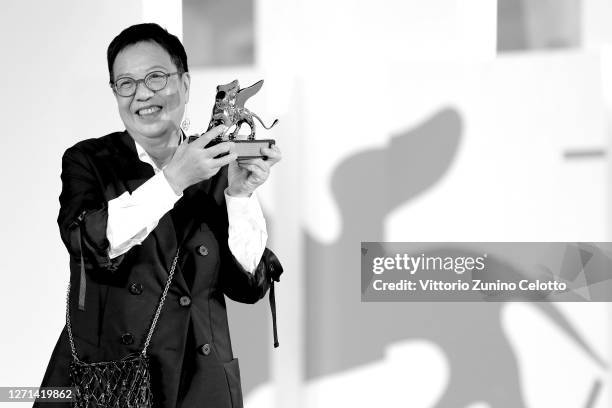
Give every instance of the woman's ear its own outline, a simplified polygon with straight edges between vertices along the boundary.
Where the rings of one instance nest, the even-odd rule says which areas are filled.
[[[189,72],[186,72],[182,74],[181,79],[181,86],[183,86],[184,93],[185,97],[185,104],[189,102],[190,79],[190,75]]]

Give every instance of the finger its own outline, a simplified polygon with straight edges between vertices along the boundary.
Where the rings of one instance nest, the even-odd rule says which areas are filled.
[[[280,156],[282,155],[279,148],[275,145],[270,146],[272,147],[261,147],[261,152],[266,154],[267,156],[271,156],[275,157]]]
[[[263,170],[258,166],[254,164],[245,164],[244,166],[240,166],[251,172],[251,173],[248,178],[258,181],[262,182],[266,180],[267,179],[268,171]]]
[[[238,155],[235,153],[231,153],[227,155],[219,158],[213,159],[211,160],[213,168],[214,167],[221,167],[235,161]]]
[[[260,158],[253,158],[255,159],[238,160],[238,165],[243,168],[247,168],[247,164],[249,166],[256,166],[260,169],[265,172],[269,171],[269,165],[267,162]]]
[[[261,154],[268,157],[268,161],[270,161],[272,165],[273,164],[274,164],[281,160],[282,156],[281,152],[280,151],[276,145],[272,145],[274,146],[271,148],[262,147],[260,150]]]
[[[212,140],[218,136],[223,134],[228,128],[224,125],[219,125],[204,133],[190,145],[198,148],[202,148],[208,144]]]
[[[244,163],[245,164],[251,164],[257,159],[253,158],[239,158],[238,160],[238,164]]]
[[[209,156],[210,157],[215,157],[219,155],[219,154],[228,153],[232,151],[233,149],[233,143],[231,142],[224,142],[217,144],[208,148],[203,149]]]

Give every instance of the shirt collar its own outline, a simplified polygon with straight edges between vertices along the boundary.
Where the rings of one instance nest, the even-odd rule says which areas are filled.
[[[159,169],[151,157],[139,143],[133,138],[135,145],[136,149],[139,160],[152,166],[156,174],[164,168]],[[183,142],[186,138],[185,134],[181,131],[181,139],[179,142],[179,144]]]

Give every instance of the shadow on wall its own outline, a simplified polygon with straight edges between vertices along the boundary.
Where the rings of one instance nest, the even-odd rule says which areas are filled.
[[[515,356],[501,326],[502,303],[361,303],[360,257],[359,253],[360,241],[384,241],[384,221],[393,210],[431,188],[445,175],[455,158],[462,136],[462,119],[457,109],[447,108],[438,112],[418,126],[393,135],[387,148],[369,150],[353,155],[342,162],[333,174],[332,189],[342,217],[342,232],[336,243],[324,245],[307,235],[305,239],[306,251],[306,379],[312,380],[325,375],[349,370],[384,358],[384,351],[387,346],[403,340],[422,339],[435,343],[443,350],[449,362],[450,378],[446,389],[435,408],[454,408],[468,405],[475,401],[483,401],[494,407],[520,408],[525,406]],[[590,356],[600,361],[552,304],[540,303],[538,307]]]
[[[332,176],[332,189],[342,217],[342,231],[337,241],[328,245],[321,244],[309,235],[305,235],[306,305],[306,380],[314,380],[325,375],[343,372],[383,359],[385,350],[391,344],[406,340],[423,339],[437,344],[444,352],[450,366],[450,379],[445,391],[434,408],[454,408],[468,405],[475,401],[483,401],[496,408],[525,408],[516,358],[501,326],[502,303],[361,303],[360,241],[382,241],[384,237],[384,221],[392,211],[435,186],[451,167],[461,142],[463,123],[459,112],[451,107],[438,112],[419,125],[393,135],[386,148],[369,150],[353,155],[339,164]],[[265,300],[247,308],[230,303],[234,348],[240,351],[244,395],[269,380],[269,328],[266,324],[253,329],[252,322],[265,322],[270,308]],[[553,322],[589,356],[603,366],[601,361],[554,306],[548,303],[535,303]],[[498,262],[492,270],[503,269],[509,273],[521,274]],[[245,350],[262,350],[262,353],[250,353]],[[448,254],[448,249],[441,247],[440,251]]]

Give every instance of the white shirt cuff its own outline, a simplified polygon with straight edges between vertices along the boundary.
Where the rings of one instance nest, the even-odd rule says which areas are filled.
[[[160,171],[129,195],[129,191],[108,202],[107,238],[110,244],[109,253],[110,258],[114,258],[126,252],[132,247],[141,243],[157,225],[160,218],[173,207],[183,194],[177,195],[168,182],[164,174]]]
[[[228,245],[232,253],[236,259],[246,271],[254,272],[264,252],[268,236],[266,224],[260,205],[255,193],[248,197],[235,197],[228,195],[226,188],[225,195],[229,223],[228,232]]]

